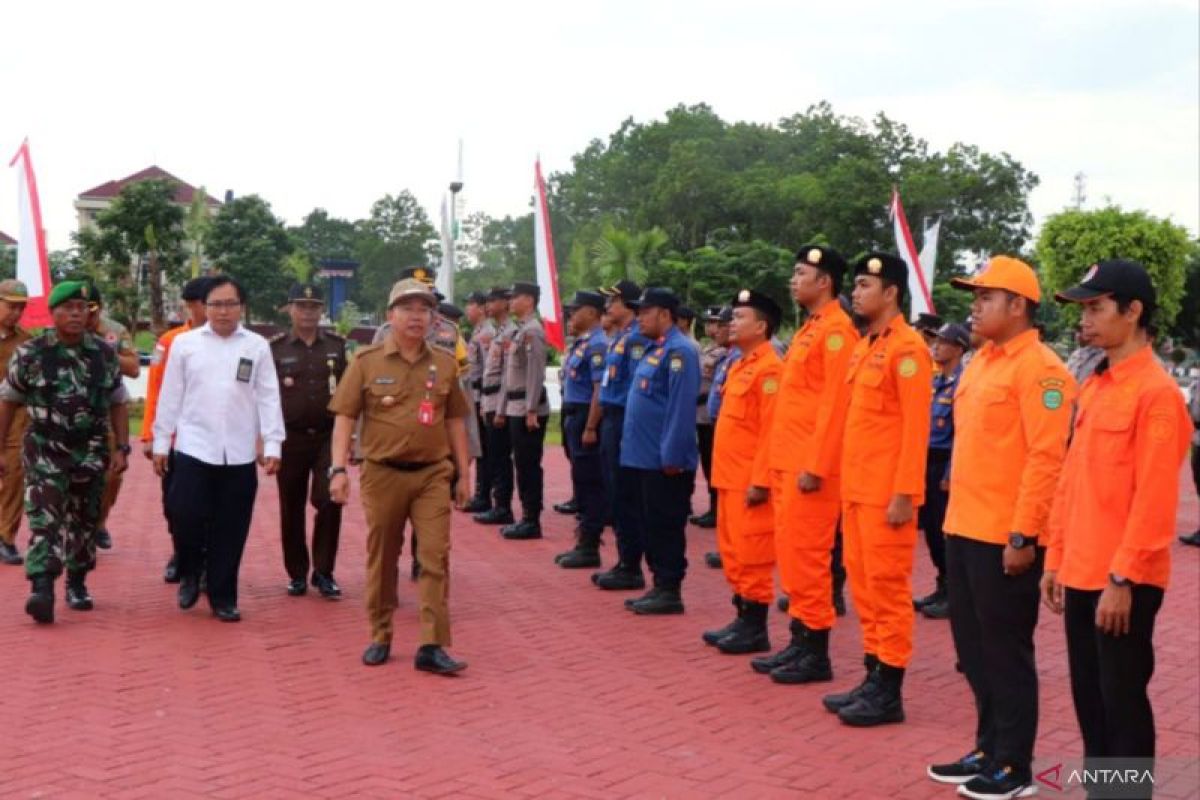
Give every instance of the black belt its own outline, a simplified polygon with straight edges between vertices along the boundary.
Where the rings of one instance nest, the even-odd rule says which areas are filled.
[[[387,459],[381,459],[373,462],[399,471],[410,472],[415,472],[440,463],[440,461],[428,462],[418,462],[402,461]]]
[[[478,390],[482,389],[482,380],[473,380],[470,385],[474,389]]]
[[[520,390],[510,391],[506,393],[507,400],[519,400],[526,399],[527,393],[524,389]],[[546,396],[546,392],[544,387],[541,394],[541,400],[544,400]]]
[[[492,386],[482,386],[481,391],[482,395],[489,396],[498,393],[500,389],[500,385],[496,385]]]

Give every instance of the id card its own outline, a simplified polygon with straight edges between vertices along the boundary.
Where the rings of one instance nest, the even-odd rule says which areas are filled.
[[[240,358],[237,369],[236,378],[238,382],[249,383],[251,378],[253,367],[253,361],[248,358]]]
[[[422,425],[429,426],[433,425],[434,421],[434,406],[432,400],[426,399],[420,403],[418,411],[418,420]]]

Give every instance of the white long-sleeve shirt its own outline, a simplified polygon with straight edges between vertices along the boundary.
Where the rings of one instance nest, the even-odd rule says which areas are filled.
[[[206,463],[216,465],[238,465],[250,463],[256,459],[258,437],[262,438],[264,456],[279,458],[285,433],[277,376],[269,345],[264,338],[240,326],[229,337],[222,337],[206,325],[180,335],[174,340],[164,376],[153,426],[153,452],[163,456],[171,450],[173,437],[176,450]]]

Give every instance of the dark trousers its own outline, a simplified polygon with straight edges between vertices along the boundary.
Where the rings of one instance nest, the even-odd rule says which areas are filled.
[[[570,463],[573,494],[579,508],[581,533],[597,537],[603,530],[608,514],[603,475],[601,452],[599,442],[585,446],[582,440],[588,417],[589,406],[581,404],[570,404],[563,407],[564,430],[571,455]]]
[[[182,453],[177,453],[168,502],[175,528],[179,571],[182,576],[197,576],[202,572],[207,572],[207,586],[210,603],[216,608],[236,605],[238,573],[249,530],[258,481],[255,463],[240,465],[212,465]]]
[[[311,565],[315,572],[332,576],[335,566],[343,507],[330,499],[328,472],[331,463],[330,432],[310,434],[303,431],[289,430],[283,446],[280,467],[276,475],[279,495],[282,546],[285,568],[292,580],[307,580],[310,564],[310,557],[306,535],[306,500],[316,509],[313,525]]]
[[[1153,711],[1146,691],[1155,667],[1153,632],[1156,617],[1163,600],[1163,589],[1150,585],[1134,585],[1133,590],[1129,634],[1118,636],[1107,635],[1096,626],[1095,614],[1101,592],[1065,588],[1065,624],[1073,701],[1084,745],[1085,758],[1154,758],[1156,740]]]
[[[480,433],[479,439],[480,443],[481,455],[476,461],[476,475],[475,498],[485,500],[490,505],[492,501],[492,488],[493,480],[491,471],[492,467],[490,456],[490,438],[485,417],[482,413],[477,412],[477,423]]]
[[[171,514],[169,509],[168,500],[171,485],[175,475],[175,452],[173,449],[168,452],[167,459],[167,471],[161,479],[162,508],[163,514],[167,524],[167,529],[172,539],[173,551],[175,550],[175,532]]]
[[[497,508],[506,509],[511,508],[514,485],[511,437],[507,425],[497,428],[495,424],[495,412],[486,412],[484,432],[488,442],[489,473],[491,477],[492,494],[491,498]]]
[[[517,487],[522,506],[522,520],[538,521],[543,507],[543,496],[544,480],[542,464],[544,442],[548,417],[538,417],[538,427],[532,431],[527,428],[524,415],[518,417],[508,416],[508,427],[512,450],[512,459],[515,467]]]
[[[927,456],[925,483],[925,503],[919,508],[918,523],[924,533],[926,543],[939,580],[944,580],[946,575],[945,539],[943,527],[948,505],[949,493],[940,488],[951,453],[946,450],[930,449]]]
[[[640,471],[632,468],[619,466],[616,475],[616,492],[618,500],[615,510],[616,521],[614,529],[616,534],[619,559],[622,565],[640,570],[645,552],[645,525],[643,507],[643,487]]]
[[[708,485],[709,503],[709,509],[715,513],[717,506],[717,491],[711,487],[712,464],[715,436],[715,424],[697,424],[697,435],[702,472]]]
[[[685,576],[687,567],[685,530],[687,521],[689,493],[694,477],[694,470],[668,476],[660,470],[650,470],[622,468],[622,475],[631,478],[629,490],[633,493],[634,513],[638,515],[644,543],[646,562],[652,572],[656,588],[679,589]]]
[[[843,554],[844,550],[842,525],[840,517],[836,530],[834,545],[831,552],[831,573],[833,590],[835,594],[842,594],[847,578],[847,574],[844,564]]]
[[[946,539],[947,570],[951,629],[958,660],[973,692],[977,711],[976,748],[984,751],[997,765],[1009,766],[1022,775],[1029,776],[1038,722],[1038,682],[1034,654],[1034,636],[1039,610],[1039,585],[1045,552],[1039,547],[1033,565],[1020,576],[1005,576],[1002,564],[1003,546],[952,535]]]

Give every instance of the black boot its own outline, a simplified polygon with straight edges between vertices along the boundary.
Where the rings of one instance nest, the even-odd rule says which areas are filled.
[[[66,599],[68,607],[74,610],[92,610],[94,606],[93,600],[89,593],[85,584],[85,573],[68,573],[66,585]]]
[[[620,562],[608,571],[594,573],[591,577],[593,583],[602,590],[621,591],[640,590],[645,588],[645,579],[640,567],[627,565]]]
[[[769,674],[774,670],[798,658],[803,654],[805,643],[804,634],[807,629],[800,621],[792,618],[789,627],[791,638],[788,645],[780,651],[771,655],[752,659],[751,667],[757,674]]]
[[[944,620],[949,618],[949,601],[948,597],[937,602],[926,605],[920,609],[920,613],[928,619],[937,620]]]
[[[579,512],[579,507],[576,499],[573,497],[564,502],[553,505],[553,510],[558,513],[566,515],[573,515]]]
[[[720,639],[732,632],[743,613],[743,600],[740,595],[734,594],[731,601],[737,611],[736,615],[733,621],[718,629],[709,630],[702,633],[702,641],[707,645],[715,646]]]
[[[927,606],[944,601],[946,597],[946,582],[944,577],[939,575],[936,580],[935,590],[931,593],[923,597],[914,600],[913,605],[915,610],[921,610]]]
[[[539,521],[535,519],[524,519],[520,522],[506,526],[501,529],[501,533],[502,537],[508,540],[525,540],[538,539],[542,538],[542,532]]]
[[[905,669],[898,667],[894,667],[880,662],[876,670],[878,676],[875,691],[871,692],[864,691],[854,703],[839,710],[838,717],[845,724],[857,727],[867,727],[891,723],[903,722],[905,718],[902,702],[901,691]]]
[[[679,588],[654,587],[646,596],[626,605],[628,609],[639,615],[671,615],[684,613],[684,609]]]
[[[790,610],[790,598],[786,594],[781,596],[776,599],[776,605],[779,611],[786,613]]]
[[[31,593],[26,603],[25,610],[36,622],[44,624],[54,623],[54,577],[43,574],[31,577]]]
[[[803,643],[799,657],[785,663],[770,672],[770,676],[774,682],[782,684],[800,684],[830,681],[833,677],[828,651],[830,629],[818,630],[809,629],[801,623]]]
[[[595,568],[600,567],[602,562],[599,553],[601,535],[597,533],[585,533],[581,531],[578,536],[575,547],[570,550],[556,556],[555,561],[561,568],[568,569]]]
[[[704,560],[707,567],[714,569],[722,569],[723,565],[721,556],[719,552],[706,552],[704,555]]]
[[[768,604],[750,601],[743,601],[743,613],[739,621],[735,622],[734,629],[727,635],[717,642],[717,648],[724,654],[746,654],[760,652],[769,652],[771,648],[767,626]]]
[[[711,510],[703,514],[690,517],[689,522],[701,528],[708,529],[716,528],[717,522],[717,516],[715,511]]]
[[[866,674],[862,682],[856,687],[848,692],[826,695],[822,701],[825,708],[831,713],[837,713],[840,709],[853,704],[865,692],[873,692],[878,679],[877,670],[879,663],[878,658],[871,654],[865,654],[863,663],[866,670]]]
[[[511,508],[498,505],[483,513],[474,515],[472,519],[478,524],[493,525],[508,525],[514,523],[514,517]]]
[[[485,513],[491,510],[492,506],[490,500],[484,495],[477,494],[461,509],[464,513],[479,514]]]

